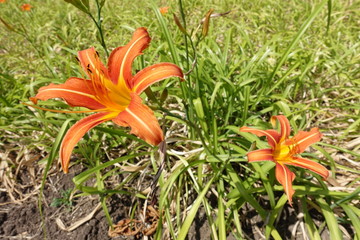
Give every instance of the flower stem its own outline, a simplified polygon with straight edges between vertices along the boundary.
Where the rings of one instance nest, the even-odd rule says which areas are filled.
[[[90,12],[88,14],[95,24],[98,30],[100,38],[100,43],[102,46],[107,56],[108,58],[109,56],[109,52],[108,52],[104,38],[104,36],[101,23],[102,23],[101,14],[102,6],[100,5],[98,0],[96,0],[97,12],[97,21],[95,18]]]

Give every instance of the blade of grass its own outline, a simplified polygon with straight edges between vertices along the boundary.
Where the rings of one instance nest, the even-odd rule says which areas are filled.
[[[327,4],[328,6],[327,22],[326,32],[329,33],[329,32],[331,21],[332,5],[332,0],[328,0]]]
[[[114,164],[119,162],[128,160],[136,157],[143,156],[149,154],[148,152],[142,152],[136,154],[124,156],[119,158],[117,158],[111,161],[106,162],[100,165],[90,169],[81,173],[75,177],[73,179],[74,184],[78,186],[79,185],[85,181],[93,174],[100,170],[110,166]]]
[[[232,167],[233,166],[228,165],[226,169],[232,181],[233,182],[240,193],[241,197],[245,199],[251,205],[252,205],[262,218],[264,220],[266,219],[267,215],[266,211],[262,208],[258,202],[253,196],[249,194],[247,189],[245,189],[241,180],[237,174]]]
[[[275,239],[282,239],[279,234],[276,230],[273,225],[277,217],[278,217],[287,201],[288,200],[286,194],[283,194],[281,198],[278,201],[276,205],[271,212],[271,213],[268,218],[269,219],[266,225],[265,235],[266,239],[269,239],[271,234],[274,238]]]
[[[296,36],[294,38],[286,50],[282,55],[271,75],[266,82],[265,85],[268,86],[273,85],[270,83],[274,82],[274,78],[275,76],[283,65],[288,57],[290,53],[290,52],[299,41],[314,20],[320,12],[328,0],[323,0],[315,9],[313,12],[309,17],[302,25]],[[266,91],[266,87],[262,87],[260,91],[257,98],[256,102],[258,103],[265,97],[267,96],[272,92],[268,90],[266,94],[263,93]],[[258,104],[254,104],[253,107],[254,107]]]
[[[354,227],[356,233],[355,234],[358,239],[360,239],[360,217],[355,214],[355,213],[349,205],[345,204],[343,204],[339,205],[343,208],[346,214],[349,218],[351,222],[353,227]]]
[[[215,178],[216,177],[212,177],[204,187],[201,192],[196,199],[188,214],[183,223],[179,232],[178,238],[176,239],[180,240],[184,240],[185,239],[187,235],[191,225],[197,213],[200,206],[200,205],[209,189]]]
[[[333,148],[340,151],[345,152],[343,153],[348,153],[354,156],[359,157],[360,157],[360,153],[355,152],[355,151],[348,150],[344,148],[343,148],[333,145],[321,142],[318,142],[319,145],[322,145],[328,147]]]
[[[299,41],[314,20],[320,12],[328,0],[323,0],[315,9],[314,11],[305,22],[304,22],[299,31],[284,53],[283,54],[281,58],[277,64],[270,77],[268,82],[272,81],[280,68],[286,60],[288,57],[290,52]]]
[[[235,226],[235,230],[233,230],[233,235],[234,233],[235,238],[240,240],[244,239],[243,235],[242,226],[241,228],[241,223],[240,221],[238,212],[236,208],[230,208],[232,209],[233,221]]]
[[[275,207],[275,199],[274,194],[272,188],[272,186],[268,178],[267,178],[265,173],[258,163],[252,163],[252,165],[257,173],[259,173],[261,179],[263,183],[265,189],[268,195],[269,201],[270,201],[270,205],[272,209]]]
[[[246,125],[245,124],[247,117],[249,105],[250,97],[250,85],[249,87],[248,85],[244,87],[244,103],[243,108],[242,121],[242,125]]]
[[[306,196],[301,198],[301,208],[304,214],[304,221],[308,231],[311,240],[321,240],[321,237],[316,226],[313,221],[311,216],[308,211],[308,208],[306,200]]]
[[[342,240],[343,238],[343,236],[340,229],[337,221],[335,217],[334,213],[327,202],[322,198],[317,198],[316,202],[317,201],[325,218],[326,223],[329,231],[330,233],[330,237],[331,239],[335,239]]]
[[[219,234],[219,239],[226,239],[226,233],[225,214],[225,210],[223,201],[224,191],[224,184],[222,179],[220,179],[218,184],[218,194],[219,192],[218,201],[218,217],[217,215]]]

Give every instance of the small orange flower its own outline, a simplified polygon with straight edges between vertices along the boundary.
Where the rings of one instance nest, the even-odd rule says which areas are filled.
[[[7,1],[5,0],[0,0],[0,3],[5,3]]]
[[[30,11],[33,6],[29,4],[24,4],[22,5],[21,6],[21,10],[24,11]]]
[[[322,135],[317,128],[312,128],[309,132],[301,131],[293,137],[289,139],[291,128],[288,119],[284,116],[280,115],[271,117],[271,122],[274,127],[276,126],[276,119],[280,125],[280,132],[273,130],[262,130],[251,128],[245,126],[240,128],[240,131],[253,133],[258,136],[266,136],[268,143],[271,148],[252,151],[247,154],[248,160],[249,162],[264,161],[272,161],[276,164],[275,173],[277,179],[283,187],[286,194],[287,194],[290,205],[292,204],[292,197],[295,192],[292,187],[292,183],[295,178],[295,174],[288,169],[287,165],[301,167],[310,170],[320,175],[325,179],[329,177],[329,171],[323,166],[313,161],[296,156],[301,153],[310,145],[317,142],[321,139]]]
[[[125,127],[131,126],[132,133],[143,139],[150,144],[157,145],[164,140],[163,133],[155,116],[151,109],[142,103],[142,99],[139,95],[149,86],[154,83],[169,77],[178,77],[183,78],[183,73],[179,67],[171,63],[159,63],[145,68],[132,76],[132,63],[137,56],[142,54],[142,51],[147,48],[151,39],[148,34],[146,28],[140,28],[135,31],[131,40],[127,45],[114,49],[109,58],[107,68],[102,64],[97,53],[94,48],[81,51],[78,53],[80,64],[90,79],[90,80],[73,77],[69,78],[64,84],[53,84],[40,88],[37,95],[29,100],[36,104],[38,100],[46,100],[52,98],[62,98],[71,106],[78,106],[90,109],[89,111],[72,111],[75,112],[97,112],[79,121],[69,129],[62,142],[60,149],[60,155],[63,171],[68,173],[68,168],[72,151],[75,146],[85,133],[94,127],[106,121],[112,120],[115,124]]]
[[[159,8],[160,12],[163,16],[167,13],[168,13],[168,11],[170,7],[167,6]]]

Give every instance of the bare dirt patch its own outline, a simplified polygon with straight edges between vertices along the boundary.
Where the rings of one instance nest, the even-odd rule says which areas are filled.
[[[7,193],[1,191],[0,202],[1,206],[0,217],[0,239],[44,239],[44,238],[56,240],[71,239],[83,240],[92,239],[111,239],[108,235],[108,224],[103,212],[99,206],[99,199],[92,197],[83,197],[74,200],[72,206],[50,206],[54,200],[62,198],[64,192],[74,187],[72,180],[75,173],[81,172],[80,167],[73,167],[69,174],[58,173],[49,177],[43,193],[42,210],[43,208],[42,217],[39,208],[38,203],[39,199],[37,195],[19,204],[9,203],[10,199]],[[109,201],[109,209],[111,216],[115,219],[126,218],[128,207],[130,203],[129,197],[124,195],[120,196],[114,195]],[[87,221],[72,231],[66,231],[61,229],[57,223],[59,218],[65,227],[69,227],[77,221],[82,219],[95,210],[97,209],[89,221]],[[20,176],[25,176],[29,174],[25,170]]]

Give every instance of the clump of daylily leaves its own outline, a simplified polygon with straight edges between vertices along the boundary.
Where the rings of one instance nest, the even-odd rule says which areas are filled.
[[[181,69],[173,63],[159,63],[145,68],[132,76],[132,64],[135,58],[147,48],[151,40],[146,28],[138,28],[134,33],[132,38],[127,45],[114,49],[109,57],[107,66],[103,65],[96,50],[92,48],[78,52],[78,60],[89,79],[71,77],[63,84],[53,84],[40,88],[38,94],[30,100],[36,104],[38,100],[46,100],[52,98],[63,98],[70,106],[83,107],[91,110],[79,111],[72,111],[76,113],[95,113],[79,121],[70,128],[63,139],[60,149],[60,156],[63,172],[68,172],[71,153],[78,142],[89,130],[102,123],[111,120],[116,124],[122,127],[130,127],[132,133],[154,146],[158,145],[164,141],[164,135],[152,110],[142,103],[140,95],[147,87],[154,83],[169,77],[178,77],[183,80],[183,74]],[[270,148],[252,151],[247,154],[248,162],[265,161],[271,161],[275,163],[275,174],[278,181],[283,187],[291,205],[294,192],[292,185],[295,175],[287,166],[294,166],[308,169],[320,175],[325,179],[329,176],[328,170],[318,163],[298,156],[310,145],[320,140],[322,135],[317,128],[313,128],[309,132],[301,131],[289,139],[291,129],[288,119],[282,115],[271,117],[271,122],[274,127],[279,123],[281,132],[272,129],[263,130],[241,126],[240,131],[266,137]]]

